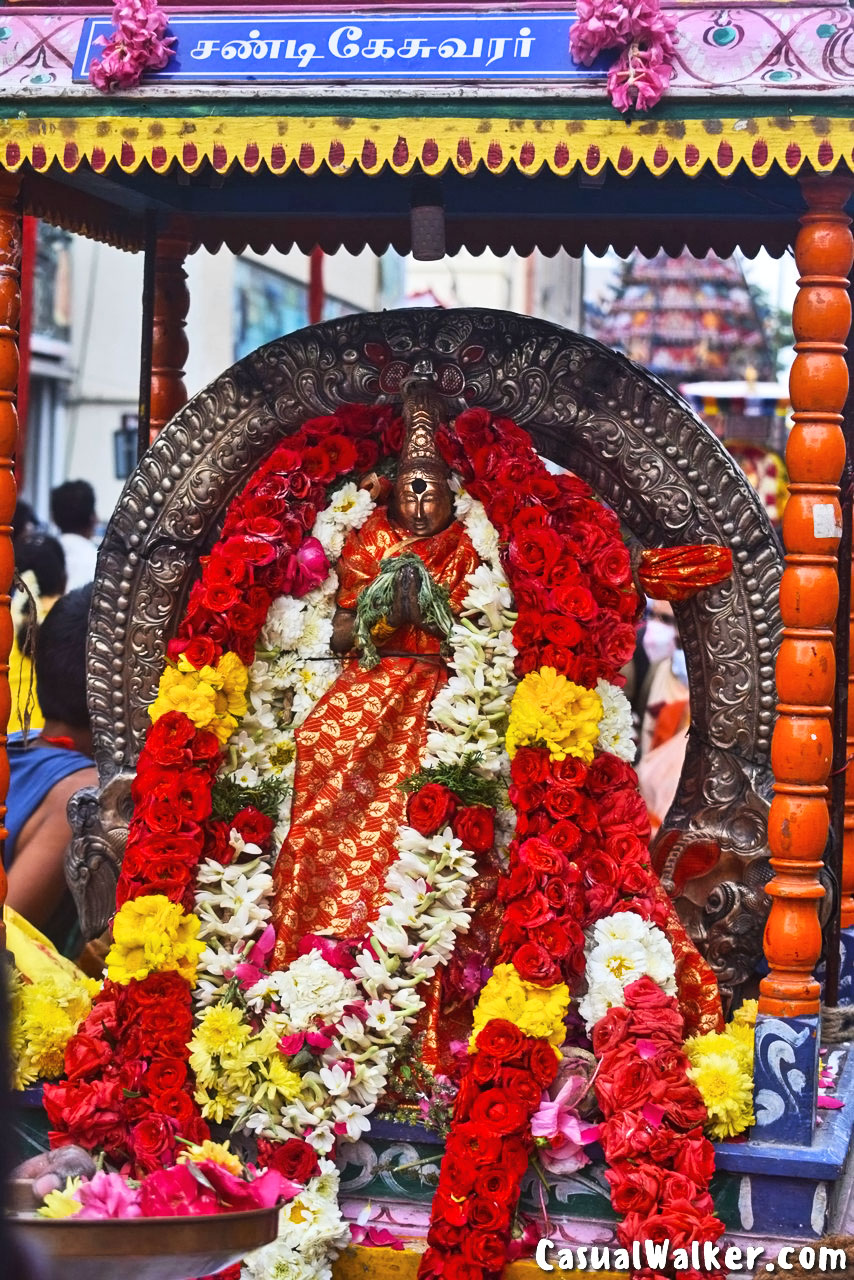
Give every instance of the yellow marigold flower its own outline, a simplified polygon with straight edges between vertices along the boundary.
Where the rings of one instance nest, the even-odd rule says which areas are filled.
[[[502,1019],[515,1023],[525,1036],[546,1039],[559,1046],[565,1037],[564,1019],[569,1006],[569,992],[566,984],[560,983],[550,987],[541,987],[523,980],[511,963],[497,966],[482,991],[474,1012],[473,1032],[469,1044],[469,1051],[474,1052],[476,1039],[482,1028],[493,1019]]]
[[[752,1071],[752,1030],[748,1028],[751,1038],[749,1046],[738,1034],[734,1034],[735,1029],[730,1024],[724,1033],[711,1033],[695,1036],[686,1041],[684,1048],[693,1066],[699,1065],[709,1055],[719,1055],[733,1057],[744,1071]]]
[[[190,1044],[193,1051],[200,1045],[208,1054],[221,1056],[227,1052],[242,1049],[252,1033],[240,1007],[222,1003],[207,1007],[200,1017]]]
[[[252,1100],[259,1103],[267,1099],[273,1101],[279,1095],[288,1102],[298,1097],[302,1088],[302,1077],[288,1067],[288,1060],[278,1052],[262,1066],[263,1078]]]
[[[721,1140],[738,1135],[755,1122],[753,1112],[753,1082],[751,1073],[744,1069],[736,1054],[709,1053],[701,1056],[696,1065],[689,1068],[688,1075],[700,1091],[708,1113],[706,1132],[712,1139]]]
[[[113,981],[125,985],[134,979],[141,980],[153,972],[174,971],[194,986],[198,959],[205,945],[198,941],[199,919],[162,895],[151,895],[125,902],[115,917],[113,928],[113,943],[106,960],[108,976]]]
[[[738,1023],[734,1021],[727,1025],[727,1035],[732,1039],[737,1041],[745,1050],[747,1054],[749,1070],[752,1072],[753,1067],[755,1030],[754,1026],[746,1023]]]
[[[182,653],[176,665],[168,663],[160,679],[157,697],[149,709],[150,719],[155,721],[168,712],[175,710],[184,713],[196,727],[214,732],[221,744],[225,744],[237,726],[238,721],[247,711],[246,692],[249,671],[236,654],[228,652],[222,655],[216,666],[204,666],[197,671]]]
[[[220,1089],[208,1090],[197,1087],[195,1093],[195,1100],[199,1104],[203,1118],[213,1121],[217,1124],[223,1124],[225,1120],[234,1116],[237,1109],[238,1099]]]
[[[39,1215],[47,1218],[58,1219],[74,1216],[82,1210],[83,1204],[75,1197],[83,1179],[79,1178],[67,1178],[64,1189],[51,1191],[45,1197],[44,1206],[37,1211]]]
[[[743,1002],[733,1015],[732,1022],[739,1025],[755,1026],[758,1010],[758,1000],[752,999]]]
[[[209,1160],[225,1168],[230,1172],[236,1175],[240,1175],[242,1171],[242,1165],[238,1156],[230,1150],[228,1141],[221,1144],[208,1139],[199,1144],[189,1144],[178,1157],[178,1162],[187,1162],[198,1163]]]
[[[538,746],[549,750],[551,760],[561,760],[571,755],[587,762],[592,761],[603,711],[601,699],[597,693],[574,683],[551,667],[542,667],[539,672],[527,674],[518,686],[512,699],[506,738],[506,748],[511,760],[520,746]]]

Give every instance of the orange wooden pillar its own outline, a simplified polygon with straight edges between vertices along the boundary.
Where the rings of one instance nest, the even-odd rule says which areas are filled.
[[[184,266],[189,247],[185,236],[168,232],[158,235],[155,254],[149,426],[151,441],[187,400],[184,370],[189,351],[186,324],[190,301]]]
[[[854,765],[845,768],[845,789],[841,885],[841,930],[854,930]],[[850,613],[847,716],[846,739],[846,760],[854,759],[854,563],[852,563],[851,584],[851,608]],[[843,944],[844,950],[854,957],[854,934],[849,934]],[[852,966],[849,959],[842,977],[850,979]],[[852,999],[849,993],[846,1003]]]
[[[813,973],[822,945],[817,906],[824,893],[818,878],[828,833],[827,787],[832,755],[831,712],[835,675],[833,632],[838,602],[836,556],[841,528],[838,484],[846,455],[840,417],[847,397],[846,343],[852,322],[847,287],[854,246],[844,206],[853,189],[849,180],[812,176],[802,183],[807,206],[794,250],[801,278],[793,312],[796,358],[789,377],[794,423],[787,449],[790,497],[783,519],[785,567],[779,595],[784,629],[776,670],[779,705],[771,752],[775,783],[769,822],[769,844],[775,876],[766,888],[772,899],[763,945],[769,972],[761,984],[756,1039],[755,1093],[757,1120],[754,1139],[810,1143],[814,1129],[819,1027],[820,989]],[[787,1080],[780,1077],[780,1061],[787,1062]]]
[[[18,178],[0,173],[0,846],[8,834],[4,823],[9,780],[6,734],[11,705],[8,664],[12,641],[10,598],[14,566],[12,542],[12,521],[16,500],[16,488],[13,470],[18,431],[16,396],[19,363],[18,336],[21,298],[20,287],[22,244],[22,228],[19,201],[20,184]],[[3,863],[0,857],[0,908],[5,900],[7,887]],[[5,945],[5,928],[0,921],[0,951]]]

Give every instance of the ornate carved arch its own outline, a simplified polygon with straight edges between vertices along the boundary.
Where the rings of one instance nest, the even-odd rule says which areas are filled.
[[[191,400],[162,432],[134,472],[107,530],[98,564],[88,655],[91,712],[102,791],[75,797],[76,838],[69,870],[90,933],[102,928],[109,916],[128,812],[128,787],[158,681],[166,642],[177,626],[199,559],[214,540],[226,504],[273,445],[307,418],[332,411],[340,402],[393,399],[410,370],[432,371],[449,402],[458,408],[476,404],[510,416],[528,428],[542,456],[585,477],[644,546],[713,541],[732,546],[736,569],[730,581],[675,609],[688,661],[693,716],[683,776],[658,845],[682,912],[727,988],[745,979],[758,953],[765,908],[761,882],[771,778],[768,762],[775,698],[773,664],[781,628],[777,597],[783,561],[777,539],[756,496],[715,437],[672,390],[639,367],[590,339],[534,319],[488,310],[413,310],[345,317],[281,338],[246,357]],[[697,853],[714,845],[712,866]]]

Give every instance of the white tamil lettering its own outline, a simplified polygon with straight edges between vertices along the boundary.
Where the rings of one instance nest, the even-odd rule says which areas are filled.
[[[377,37],[369,40],[362,50],[362,57],[373,59],[380,58],[385,59],[392,58],[395,54],[395,49],[390,39],[383,37]]]
[[[361,28],[356,26],[342,26],[334,31],[329,38],[328,47],[330,52],[334,57],[343,58],[354,58],[360,53],[360,46],[355,42],[360,39],[363,33]],[[345,39],[348,43],[342,45],[341,41]]]
[[[534,38],[529,27],[524,27],[519,30],[519,35],[514,44],[514,53],[517,57],[526,58],[530,56],[531,50],[534,42]]]
[[[488,59],[486,65],[488,66],[504,57],[506,48],[511,42],[511,37],[494,37],[490,39],[488,47]]]
[[[421,36],[405,38],[403,45],[397,52],[399,57],[403,58],[428,57],[433,51],[433,46],[426,43]]]
[[[196,59],[204,60],[210,57],[212,53],[219,49],[221,43],[217,40],[200,40],[195,48],[190,52],[190,56]]]

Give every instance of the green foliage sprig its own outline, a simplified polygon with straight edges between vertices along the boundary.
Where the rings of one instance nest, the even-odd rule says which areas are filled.
[[[480,804],[499,809],[504,799],[505,789],[501,780],[485,777],[477,771],[482,759],[482,752],[473,751],[466,753],[459,764],[441,764],[423,769],[399,784],[400,789],[406,793],[415,793],[428,784],[433,783],[444,785],[456,795],[464,806]]]
[[[273,821],[277,822],[282,803],[290,788],[288,783],[282,779],[274,776],[267,776],[252,786],[244,786],[229,777],[216,779],[212,792],[212,811],[215,818],[228,821],[244,808],[251,805]]]

